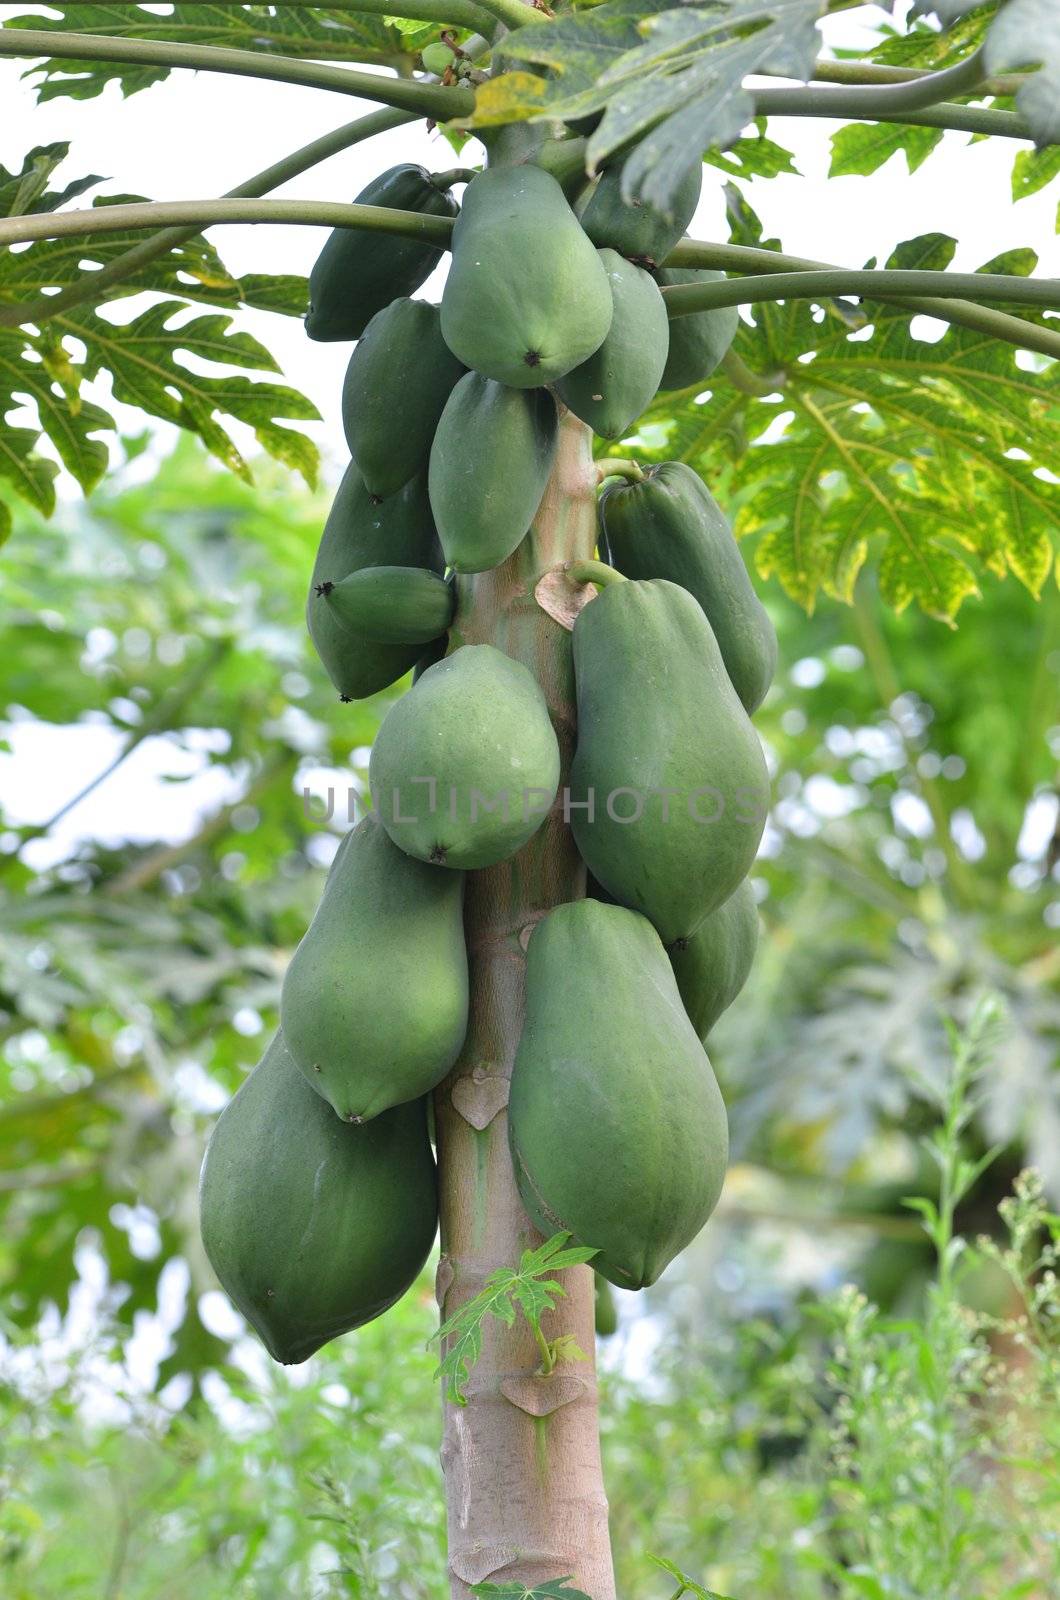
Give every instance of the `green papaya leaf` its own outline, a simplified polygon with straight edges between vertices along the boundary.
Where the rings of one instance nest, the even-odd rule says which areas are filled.
[[[216,4],[180,4],[167,14],[135,4],[62,4],[50,8],[56,15],[24,13],[5,18],[5,27],[203,44],[313,59],[348,60],[389,65],[402,49],[401,35],[382,18],[358,13],[354,9],[291,5],[269,7]],[[169,67],[52,58],[30,69],[41,102],[62,96],[83,100],[97,97],[109,82],[117,81],[126,97],[169,77]]]

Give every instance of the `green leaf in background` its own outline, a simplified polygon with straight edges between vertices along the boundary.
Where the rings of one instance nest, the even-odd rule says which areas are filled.
[[[58,191],[49,191],[46,186],[52,174],[68,155],[70,146],[67,140],[31,150],[25,157],[21,173],[10,173],[0,165],[0,216],[25,215],[52,211],[104,180],[97,175],[90,175],[73,181]]]
[[[870,174],[878,170],[897,152],[904,153],[909,173],[915,172],[943,139],[943,129],[904,127],[894,124],[855,123],[841,127],[831,140],[832,150],[829,177]]]
[[[1021,150],[1015,158],[1012,175],[1012,200],[1019,200],[1042,189],[1060,173],[1060,142],[1035,150]]]
[[[177,4],[164,11],[137,4],[62,4],[49,8],[55,15],[27,13],[6,17],[3,26],[211,45],[312,59],[353,60],[369,64],[393,65],[403,48],[400,34],[378,17],[358,14],[353,8],[297,5]],[[37,80],[37,96],[41,102],[63,96],[84,100],[98,96],[110,81],[117,81],[126,97],[169,77],[170,68],[107,62],[52,59],[32,65],[26,75]]]
[[[756,119],[757,137],[741,137],[723,151],[709,150],[704,155],[704,161],[737,178],[772,177],[785,173],[798,174],[791,152],[766,136],[766,119]]]

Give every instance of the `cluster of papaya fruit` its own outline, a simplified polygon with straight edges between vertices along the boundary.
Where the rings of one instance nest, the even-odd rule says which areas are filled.
[[[440,259],[436,245],[397,236],[336,231],[311,273],[310,337],[357,340],[344,383],[342,415],[352,458],[322,533],[306,609],[311,638],[342,699],[369,696],[415,668],[412,690],[389,708],[371,754],[372,812],[341,841],[315,916],[284,977],[277,1038],[219,1119],[204,1161],[200,1204],[205,1247],[222,1283],[277,1359],[291,1363],[383,1311],[415,1280],[436,1233],[436,1175],[429,1134],[429,1097],[455,1065],[467,1033],[469,982],[463,915],[465,876],[514,856],[558,802],[561,754],[545,697],[530,670],[498,649],[451,638],[457,576],[500,566],[525,539],[550,479],[562,406],[609,440],[625,435],[660,387],[685,387],[707,378],[734,336],[736,312],[704,312],[669,322],[659,284],[690,276],[661,267],[699,200],[698,167],[670,217],[622,201],[620,169],[608,169],[574,207],[551,172],[530,162],[473,175],[459,210],[445,183],[416,166],[393,167],[358,196],[359,202],[454,218],[452,264],[439,307],[410,297]],[[511,1081],[508,1133],[520,1194],[534,1224],[594,1248],[602,1279],[633,1289],[650,1283],[701,1228],[718,1200],[727,1157],[726,1111],[703,1042],[747,978],[757,942],[757,906],[747,878],[765,824],[769,780],[751,719],[775,671],[776,640],[724,517],[696,474],[678,462],[606,481],[599,503],[598,592],[572,624],[578,743],[561,804],[591,877],[592,897],[557,907],[537,922],[529,943],[525,1023]]]

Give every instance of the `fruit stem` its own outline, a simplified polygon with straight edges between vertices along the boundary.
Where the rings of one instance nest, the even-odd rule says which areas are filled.
[[[456,184],[466,184],[471,182],[478,174],[476,169],[458,167],[431,175],[431,182],[434,187],[440,190],[445,190]]]
[[[539,1325],[535,1323],[534,1328],[535,1337],[542,1354],[542,1360],[540,1370],[543,1377],[551,1374],[555,1366],[555,1360],[552,1348],[542,1331]]]
[[[569,199],[581,189],[587,181],[586,164],[587,138],[579,136],[548,140],[532,159],[533,163],[549,172],[563,188]]]
[[[643,469],[639,463],[632,459],[626,458],[604,458],[597,462],[597,475],[598,483],[603,483],[608,477],[622,477],[630,481],[638,482],[643,481],[645,474]]]
[[[597,560],[590,559],[565,563],[565,569],[571,580],[577,583],[592,583],[600,589],[610,584],[627,581],[624,575],[606,564]]]

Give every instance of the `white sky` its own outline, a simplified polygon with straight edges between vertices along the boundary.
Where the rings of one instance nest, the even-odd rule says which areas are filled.
[[[87,103],[61,99],[38,106],[18,60],[0,62],[0,163],[17,170],[30,147],[70,138],[74,150],[58,177],[64,181],[94,170],[109,177],[102,191],[133,192],[159,199],[206,199],[217,195],[291,150],[373,107],[337,94],[217,75],[176,72],[164,83],[123,101],[116,84]],[[911,177],[899,156],[873,177],[826,180],[830,136],[837,125],[798,119],[773,119],[770,136],[794,151],[801,176],[752,181],[748,192],[766,227],[789,251],[852,267],[886,256],[897,241],[929,230],[951,233],[961,241],[953,267],[971,270],[1009,246],[1030,244],[1040,252],[1042,275],[1060,275],[1060,243],[1055,232],[1057,185],[1013,206],[1009,174],[1018,143],[999,139],[970,146],[966,135],[947,134],[943,146]],[[182,758],[166,742],[152,741],[133,770],[121,773],[62,826],[62,854],[77,837],[137,837],[147,818],[154,837],[181,838],[219,798],[217,772],[178,786],[179,805],[160,808],[175,792],[157,774]],[[60,732],[22,728],[15,757],[0,756],[0,776],[12,814],[28,820],[47,812],[110,758],[107,729],[93,728],[74,744]],[[296,320],[245,312],[237,319],[277,354],[287,380],[313,398],[325,421],[309,429],[326,453],[329,475],[336,478],[345,462],[338,403],[349,347],[310,343]],[[276,192],[285,196],[350,200],[375,173],[401,160],[415,160],[437,169],[457,164],[448,143],[417,125],[392,132],[332,159]],[[319,228],[225,226],[211,233],[230,271],[308,272],[325,236]],[[703,198],[691,231],[698,237],[725,239],[721,174],[706,167]],[[829,20],[829,41],[866,44],[883,11],[869,6]],[[140,414],[113,404],[104,386],[99,399],[131,430],[143,427]],[[133,314],[141,301],[120,301],[111,313],[121,320]],[[241,448],[254,450],[250,431],[232,426]],[[173,433],[159,424],[160,445]],[[434,279],[423,292],[438,293]]]

